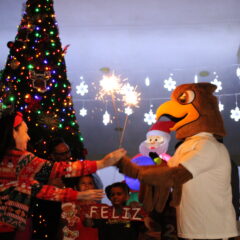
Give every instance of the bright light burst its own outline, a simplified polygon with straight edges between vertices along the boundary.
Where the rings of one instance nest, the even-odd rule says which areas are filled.
[[[112,95],[120,92],[122,86],[120,77],[115,75],[113,72],[111,75],[103,75],[103,77],[100,81],[100,88],[101,88],[98,95],[98,98],[102,99],[104,96],[108,95]]]
[[[122,92],[123,96],[123,99],[122,97],[125,106],[131,106],[138,107],[138,105],[140,101],[140,95],[142,94],[136,91],[136,86],[135,88],[133,87],[128,83],[127,82],[126,86],[124,85],[121,92]]]

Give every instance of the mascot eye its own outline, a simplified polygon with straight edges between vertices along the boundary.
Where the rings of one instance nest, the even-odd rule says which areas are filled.
[[[189,90],[187,90],[178,97],[178,100],[180,104],[187,104],[191,103],[194,99],[195,97],[195,93],[193,91]]]

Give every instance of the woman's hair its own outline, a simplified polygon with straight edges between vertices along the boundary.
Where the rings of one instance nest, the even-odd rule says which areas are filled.
[[[15,141],[13,135],[13,127],[15,116],[15,114],[8,115],[4,116],[0,119],[0,156],[0,160],[1,162],[7,150],[15,147]],[[18,126],[14,129],[17,130],[19,126]]]

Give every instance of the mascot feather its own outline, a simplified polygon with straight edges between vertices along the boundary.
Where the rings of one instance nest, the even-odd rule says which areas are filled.
[[[170,190],[173,195],[172,206],[176,206],[177,214],[178,237],[192,239],[220,239],[238,236],[237,224],[234,209],[232,204],[231,179],[231,165],[228,151],[221,141],[225,133],[222,117],[219,111],[217,98],[213,94],[216,88],[215,85],[208,83],[195,83],[193,84],[184,84],[177,87],[173,92],[171,96],[171,100],[163,104],[157,109],[156,116],[158,120],[163,116],[168,117],[175,122],[174,126],[169,130],[176,131],[176,138],[183,141],[176,151],[172,158],[168,162],[168,166],[148,166],[140,167],[133,164],[126,158],[122,160],[118,165],[121,171],[130,176],[139,179],[141,183],[140,198],[146,210],[150,211],[154,209],[160,212],[164,209]]]

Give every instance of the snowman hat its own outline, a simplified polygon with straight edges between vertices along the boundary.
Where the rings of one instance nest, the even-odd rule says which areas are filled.
[[[146,136],[148,137],[149,136],[160,136],[158,135],[163,136],[161,135],[166,136],[170,136],[170,127],[171,128],[174,126],[175,122],[171,121],[159,121],[157,122],[151,126],[151,127],[148,131]]]

